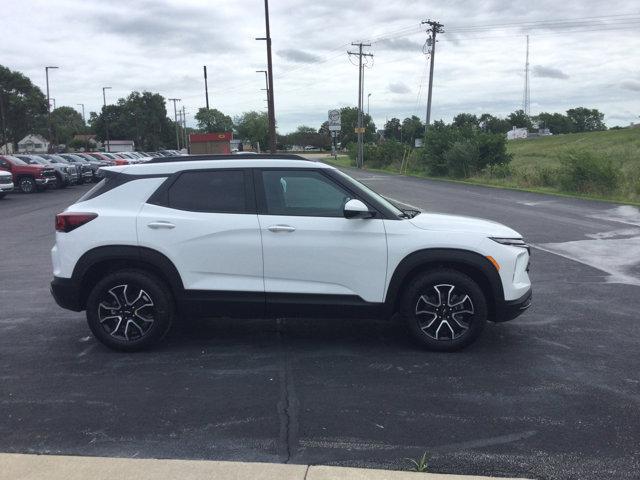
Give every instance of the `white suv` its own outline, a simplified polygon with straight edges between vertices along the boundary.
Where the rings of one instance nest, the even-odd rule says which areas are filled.
[[[104,344],[115,349],[131,351],[147,347],[162,338],[179,316],[286,317],[389,317],[398,312],[417,341],[431,350],[456,350],[476,340],[487,320],[502,322],[513,318],[530,306],[529,249],[519,233],[498,223],[471,218],[403,210],[335,168],[293,155],[209,156],[158,158],[146,164],[104,168],[106,178],[56,218],[56,244],[52,250],[54,278],[50,288],[59,306],[76,311],[85,310],[91,331]]]

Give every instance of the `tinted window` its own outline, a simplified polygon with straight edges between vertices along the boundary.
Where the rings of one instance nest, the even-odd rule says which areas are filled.
[[[221,170],[219,171],[191,171],[182,173],[169,189],[168,194],[168,206],[175,209],[204,212],[237,213],[244,213],[246,209],[246,203],[244,183],[244,173],[240,170]]]
[[[343,217],[344,204],[351,198],[350,194],[330,179],[316,171],[284,171],[269,170],[262,172],[267,212],[272,215],[286,215],[332,217]]]

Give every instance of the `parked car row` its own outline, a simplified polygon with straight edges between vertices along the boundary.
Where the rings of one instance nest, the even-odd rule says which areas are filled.
[[[142,163],[161,156],[171,156],[182,155],[179,151],[165,150],[157,152],[99,152],[48,154],[26,154],[0,155],[0,198],[15,190],[25,193],[32,193],[44,190],[51,187],[59,189],[72,185],[98,181],[103,176],[99,167]]]

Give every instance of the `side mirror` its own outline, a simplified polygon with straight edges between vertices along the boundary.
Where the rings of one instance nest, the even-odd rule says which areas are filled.
[[[374,216],[374,213],[370,211],[368,207],[361,201],[356,199],[351,199],[345,203],[344,208],[344,217],[348,219],[357,218],[370,218]]]

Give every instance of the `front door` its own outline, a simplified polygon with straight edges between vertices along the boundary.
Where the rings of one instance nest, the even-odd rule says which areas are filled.
[[[258,196],[259,220],[263,246],[265,290],[268,304],[305,304],[314,305],[323,303],[336,304],[383,302],[387,263],[387,246],[383,218],[344,218],[344,203],[355,196],[320,169],[300,169],[264,169],[255,171],[256,191]]]

